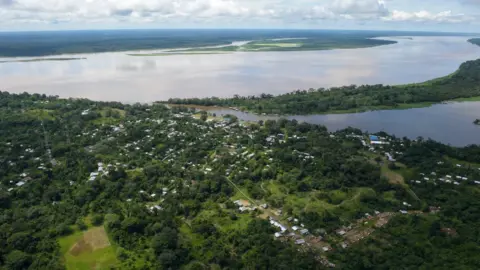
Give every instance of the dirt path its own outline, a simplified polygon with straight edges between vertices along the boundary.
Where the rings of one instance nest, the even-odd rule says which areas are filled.
[[[259,207],[257,203],[247,195],[234,183],[229,179],[227,177],[227,181],[232,185],[246,198],[254,205],[258,207]]]

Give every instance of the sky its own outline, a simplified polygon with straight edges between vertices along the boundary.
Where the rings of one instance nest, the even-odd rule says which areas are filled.
[[[52,30],[150,28],[254,28],[319,29],[404,30],[459,32],[480,32],[480,0],[0,0],[0,31]]]

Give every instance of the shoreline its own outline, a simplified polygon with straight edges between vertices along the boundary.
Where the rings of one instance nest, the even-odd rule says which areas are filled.
[[[311,115],[321,115],[350,114],[370,112],[374,111],[395,110],[405,110],[421,108],[427,108],[436,105],[447,104],[452,103],[475,102],[480,102],[480,96],[476,97],[468,98],[461,98],[439,102],[412,103],[408,104],[401,104],[397,107],[387,106],[379,106],[371,108],[342,110],[330,111],[321,113],[299,114],[298,115],[306,116]],[[185,108],[198,109],[206,111],[219,110],[231,110],[255,115],[270,116],[272,117],[277,116],[295,116],[292,114],[271,114],[257,113],[253,111],[245,110],[240,109],[235,107],[215,106],[206,106],[191,104],[177,104],[159,102],[169,107],[181,107]]]

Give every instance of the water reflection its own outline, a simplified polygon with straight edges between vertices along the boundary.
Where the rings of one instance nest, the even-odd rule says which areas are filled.
[[[300,89],[371,83],[396,84],[418,82],[445,75],[455,70],[461,62],[480,57],[480,47],[467,43],[467,37],[415,37],[411,39],[398,39],[399,44],[362,49],[303,52],[277,52],[239,53],[210,55],[183,55],[148,57],[139,57],[129,56],[125,53],[109,53],[82,55],[87,60],[14,63],[0,63],[0,89],[15,92],[34,92],[58,95],[64,97],[84,97],[99,100],[114,100],[126,102],[147,102],[177,97],[231,96],[235,94],[248,95],[267,93],[278,94]]]
[[[390,134],[394,134],[399,137],[407,137],[414,139],[420,136],[456,146],[464,146],[472,144],[480,144],[480,126],[474,125],[473,120],[480,118],[480,102],[465,102],[461,103],[438,104],[431,107],[406,110],[394,110],[376,111],[352,114],[343,114],[295,116],[288,116],[287,119],[295,119],[299,121],[323,125],[332,131],[346,128],[350,126],[354,127],[370,132],[384,131]],[[213,110],[209,112],[219,115],[233,114],[246,121],[253,121],[273,119],[278,119],[279,117],[255,115],[231,110]]]

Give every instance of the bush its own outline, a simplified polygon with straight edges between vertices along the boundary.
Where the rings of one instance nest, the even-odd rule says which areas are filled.
[[[15,250],[11,252],[6,256],[6,264],[7,268],[5,269],[13,269],[11,270],[20,269],[27,269],[29,265],[31,260],[29,255],[23,252],[18,250]]]
[[[64,236],[71,234],[73,231],[71,227],[65,224],[59,224],[61,225],[57,226],[56,231],[57,235]]]
[[[88,227],[87,226],[83,220],[84,219],[78,219],[76,222],[76,224],[79,230],[83,230],[81,231],[87,230]]]
[[[91,219],[91,223],[95,226],[99,226],[103,224],[104,219],[103,215],[98,214],[94,214],[96,215],[93,215]]]

